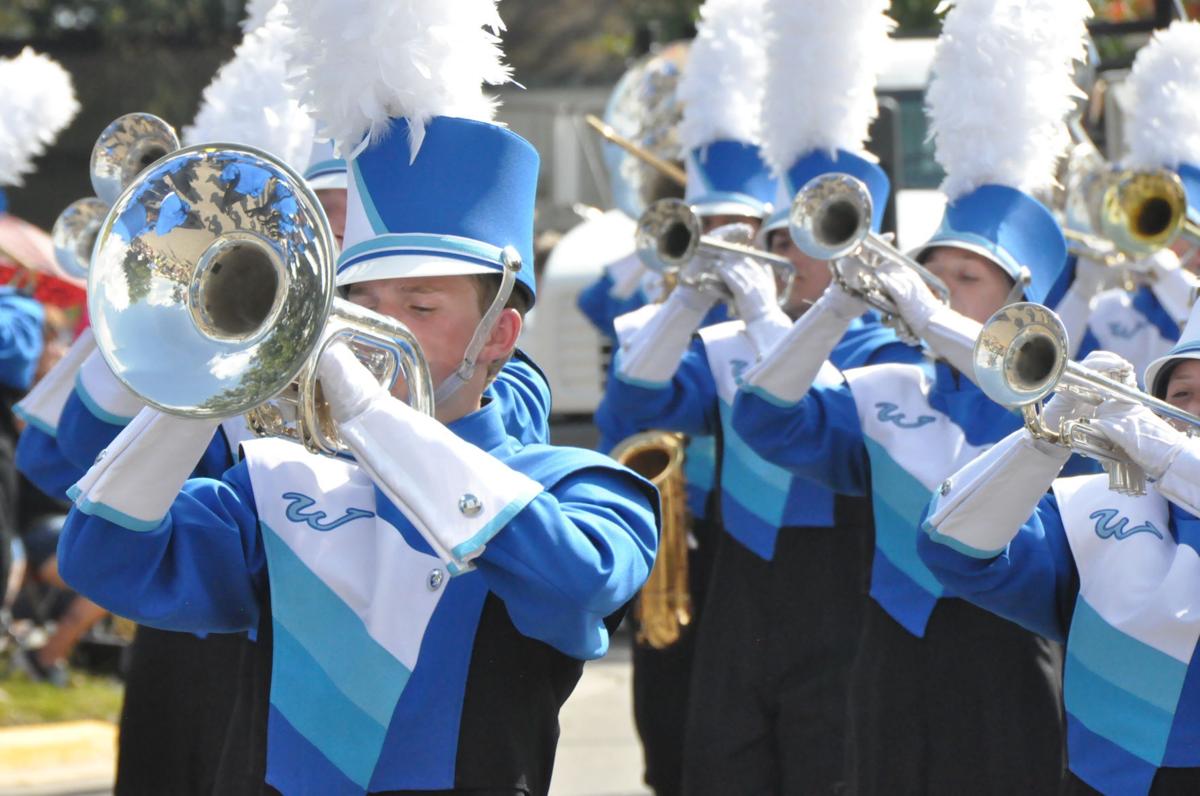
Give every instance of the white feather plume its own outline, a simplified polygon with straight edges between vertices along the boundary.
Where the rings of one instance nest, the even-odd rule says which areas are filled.
[[[0,186],[21,186],[23,178],[33,170],[33,160],[44,152],[76,115],[80,108],[69,73],[56,61],[27,47],[14,58],[0,59]]]
[[[1031,194],[1053,186],[1056,161],[1063,155],[1070,140],[1063,120],[1080,94],[1072,78],[1074,63],[1085,57],[1086,21],[1092,13],[1088,0],[959,0],[942,4],[950,7],[935,54],[932,80],[926,97],[937,160],[948,174],[941,188],[951,201],[985,184],[1005,185]]]
[[[765,0],[765,21],[768,76],[762,111],[762,134],[765,157],[777,173],[785,172],[799,157],[814,150],[861,152],[868,138],[870,125],[879,112],[874,86],[887,58],[889,36],[896,23],[886,15],[891,0]]]
[[[483,85],[500,85],[512,79],[510,69],[503,63],[499,35],[505,29],[494,0],[362,0],[356,4],[340,0],[289,0],[288,7],[299,36],[293,62],[298,72],[302,99],[325,133],[335,141],[343,157],[352,153],[367,136],[372,143],[387,133],[394,118],[407,118],[413,158],[423,141],[426,122],[436,116],[450,116],[491,122],[498,102],[483,92]]]
[[[184,144],[223,142],[254,146],[274,155],[295,168],[304,169],[313,140],[314,124],[295,96],[295,89],[290,85],[287,61],[296,33],[288,26],[286,9],[279,5],[270,10],[264,24],[247,34],[235,51],[233,59],[223,66],[203,93],[201,107],[192,125],[183,129]]]
[[[1137,168],[1177,168],[1181,163],[1200,164],[1200,22],[1177,22],[1155,35],[1137,54],[1130,75],[1132,106],[1128,108],[1126,125],[1130,150],[1127,165]]]
[[[683,103],[683,115],[679,131],[681,144],[685,152],[721,139],[730,139],[757,144],[761,142],[761,108],[767,71],[763,22],[763,0],[707,0],[700,8],[700,18],[686,65],[677,90],[677,96]]]
[[[245,7],[245,17],[241,25],[243,34],[248,34],[265,24],[269,13],[284,0],[248,0]]]

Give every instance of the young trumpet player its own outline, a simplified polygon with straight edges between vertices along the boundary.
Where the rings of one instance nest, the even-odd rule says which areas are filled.
[[[1095,350],[1112,351],[1132,363],[1139,378],[1150,362],[1164,355],[1177,341],[1200,283],[1200,236],[1200,210],[1200,143],[1200,23],[1177,22],[1155,35],[1137,54],[1128,82],[1130,102],[1124,121],[1129,150],[1120,167],[1178,176],[1187,198],[1180,209],[1182,225],[1190,228],[1190,234],[1179,234],[1171,245],[1124,266],[1132,274],[1133,286],[1113,285],[1117,268],[1079,257],[1072,286],[1057,309],[1067,327],[1073,355],[1080,358]],[[1160,197],[1147,199],[1150,212],[1158,212],[1171,195],[1166,187],[1156,189]]]
[[[827,4],[767,2],[762,7],[709,1],[692,58],[702,57],[705,37],[728,36],[727,49],[767,44],[768,79],[758,115],[721,121],[749,128],[780,180],[777,209],[765,225],[769,245],[790,258],[796,277],[780,308],[774,275],[751,256],[703,251],[681,270],[679,283],[664,304],[617,319],[621,344],[603,408],[640,428],[659,428],[717,437],[721,533],[718,537],[695,647],[691,700],[684,749],[684,793],[831,793],[842,783],[846,681],[855,646],[861,578],[861,551],[842,542],[869,522],[858,501],[841,499],[766,462],[729,426],[729,409],[741,375],[829,283],[828,264],[809,260],[778,239],[788,239],[787,209],[797,188],[815,176],[834,170],[849,171],[869,185],[875,209],[871,223],[877,227],[890,189],[885,173],[861,151],[874,113],[874,64],[891,28],[880,2],[856,11],[836,11]],[[892,361],[920,355],[873,319],[862,319],[833,354],[844,365]],[[737,320],[705,327],[702,319],[718,299],[693,282],[703,274],[716,274],[730,293]],[[713,94],[714,108],[688,103],[684,114],[730,112],[751,103]],[[831,80],[818,88],[793,78],[821,58]],[[716,228],[714,236],[749,241],[753,229],[737,223]],[[824,28],[833,19],[858,32],[849,44]],[[712,165],[712,156],[693,159]],[[796,62],[799,53],[814,60]]]
[[[1195,792],[1200,786],[1200,666],[1195,665],[1200,628],[1195,609],[1200,593],[1200,445],[1178,421],[1167,422],[1142,405],[1113,396],[1097,406],[1067,391],[1053,396],[1044,412],[1052,418],[1085,418],[1151,479],[1144,495],[1123,495],[1110,491],[1106,475],[1059,477],[1070,450],[1018,430],[947,478],[929,502],[918,547],[921,558],[945,586],[980,607],[1066,645],[1064,684],[1067,730],[1068,793],[1162,794]],[[1195,309],[1178,345],[1147,368],[1144,379],[1155,397],[1193,414],[1200,413],[1200,311]],[[1089,355],[1082,365],[1102,372],[1125,371],[1132,384],[1132,366],[1113,353],[1099,351]]]
[[[1002,622],[983,623],[986,614],[953,597],[922,564],[916,552],[920,515],[928,496],[944,477],[1017,426],[1020,419],[985,396],[972,381],[971,351],[982,321],[1013,299],[1041,300],[1065,264],[1065,241],[1051,213],[1025,192],[1051,181],[1061,142],[1045,133],[1060,124],[1073,90],[1069,69],[1082,50],[1087,4],[1043,0],[1000,9],[993,4],[959,0],[946,16],[928,96],[937,156],[947,173],[948,204],[940,230],[915,256],[949,289],[949,307],[937,300],[918,274],[897,261],[883,264],[876,271],[906,326],[924,340],[930,354],[923,362],[837,369],[824,360],[865,305],[834,283],[765,356],[744,374],[732,410],[731,426],[760,456],[791,474],[815,480],[840,494],[869,496],[875,522],[870,598],[850,689],[850,790],[859,793],[1053,793],[1061,776],[1061,725],[1055,649],[1046,641]],[[1002,85],[990,81],[985,71],[1001,60],[1019,71]],[[993,125],[998,115],[1008,120],[1002,131]]]
[[[508,79],[493,32],[503,27],[491,3],[471,15],[435,3],[397,15],[391,3],[363,4],[351,21],[339,3],[291,9],[307,67],[304,82],[309,101],[343,150],[355,150],[338,282],[358,304],[406,322],[418,339],[438,389],[436,417],[421,415],[390,393],[342,343],[329,347],[318,363],[320,381],[338,430],[354,458],[318,457],[283,439],[243,442],[244,458],[219,479],[185,480],[216,424],[142,410],[77,486],[61,552],[67,579],[143,621],[186,630],[233,631],[255,629],[270,691],[265,702],[244,706],[244,721],[265,721],[265,751],[244,778],[250,786],[288,793],[488,792],[547,793],[557,731],[557,712],[588,660],[608,649],[608,618],[632,596],[647,574],[655,549],[654,493],[649,485],[596,453],[521,443],[505,431],[500,407],[483,392],[514,349],[524,307],[533,303],[532,222],[538,158],[531,145],[490,121],[493,109],[480,84]],[[353,49],[362,71],[347,70],[337,51],[354,31],[372,38]],[[340,102],[351,91],[373,91],[382,99],[370,114]]]

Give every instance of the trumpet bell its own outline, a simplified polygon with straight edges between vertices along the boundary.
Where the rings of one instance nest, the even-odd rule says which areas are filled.
[[[1097,233],[1112,241],[1118,250],[1139,259],[1170,245],[1178,233],[1187,213],[1187,199],[1183,183],[1175,173],[1165,170],[1143,172],[1130,171],[1114,173],[1103,193],[1095,222]]]
[[[86,278],[96,240],[110,206],[94,196],[73,201],[56,219],[51,231],[51,241],[55,249],[56,261],[69,275],[79,278]]]
[[[110,123],[102,132],[93,148],[90,164],[91,182],[96,195],[108,205],[113,205],[128,185],[147,167],[180,147],[180,141],[174,129],[162,119],[147,113],[130,113],[122,116]]]
[[[334,250],[323,208],[299,175],[267,155],[247,147],[203,145],[179,150],[154,164],[120,197],[103,223],[88,276],[89,309],[97,344],[116,377],[146,402],[166,412],[193,417],[220,418],[244,413],[282,391],[294,378],[320,340],[334,296]]]
[[[655,202],[640,217],[635,233],[635,246],[639,258],[647,268],[660,274],[681,267],[694,257],[702,237],[702,229],[699,219],[685,201],[668,198]]]
[[[858,248],[871,232],[872,200],[866,185],[855,177],[846,174],[832,173],[819,176],[809,181],[795,197],[789,213],[789,231],[798,248],[808,256],[818,260],[829,261],[845,256]]]
[[[1040,400],[1054,391],[1068,365],[1066,329],[1055,313],[1041,305],[1027,302],[1019,302],[1004,307],[984,324],[974,348],[974,368],[977,384],[990,399],[1006,407],[1018,407]]]

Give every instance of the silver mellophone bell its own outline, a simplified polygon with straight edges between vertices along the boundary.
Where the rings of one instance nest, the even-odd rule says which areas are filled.
[[[1102,375],[1067,359],[1067,339],[1065,329],[1056,313],[1041,305],[1023,302],[1009,305],[998,312],[984,325],[974,349],[975,380],[986,395],[1001,405],[1019,409],[1032,436],[1066,447],[1101,462],[1109,476],[1109,488],[1118,493],[1135,496],[1145,494],[1146,474],[1122,451],[1085,419],[1067,419],[1057,428],[1051,428],[1044,422],[1039,408],[1042,400],[1053,392],[1070,392],[1094,404],[1113,398],[1140,404],[1165,417],[1186,425],[1192,430],[1200,429],[1200,418],[1125,384]]]
[[[345,341],[385,387],[403,377],[411,406],[425,413],[433,413],[432,379],[418,341],[404,324],[335,296],[336,242],[319,201],[300,176],[270,155],[245,146],[218,144],[181,148],[166,123],[147,126],[146,114],[120,119],[102,135],[92,156],[93,184],[100,197],[71,205],[55,225],[61,254],[87,275],[89,312],[97,346],[116,378],[148,404],[170,414],[200,418],[226,418],[244,414],[252,432],[296,440],[311,451],[334,456],[346,449],[320,393],[316,372],[321,353],[334,342]]]

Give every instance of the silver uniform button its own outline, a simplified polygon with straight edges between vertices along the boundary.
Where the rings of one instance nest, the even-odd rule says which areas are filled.
[[[946,496],[952,490],[951,481],[947,478],[940,486],[939,491],[941,496]]]
[[[469,517],[473,517],[479,514],[483,508],[481,501],[473,494],[468,493],[459,498],[458,507],[461,513]]]
[[[444,581],[445,576],[443,570],[436,568],[429,573],[427,584],[430,591],[436,591],[440,588]]]
[[[107,449],[102,449],[97,455],[95,459],[94,464],[98,464],[105,459],[108,454]]]

